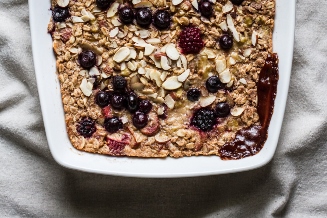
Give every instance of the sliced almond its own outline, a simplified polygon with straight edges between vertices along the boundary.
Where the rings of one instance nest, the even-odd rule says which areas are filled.
[[[136,59],[137,54],[135,49],[134,48],[130,48],[130,53],[128,57],[127,56],[126,61],[128,61],[132,59]]]
[[[142,67],[146,67],[147,64],[146,61],[142,60],[141,59],[140,64]]]
[[[145,29],[144,29],[134,32],[140,36],[140,38],[145,39],[143,38],[148,38],[150,35],[150,31]]]
[[[152,81],[153,80],[155,81],[157,86],[160,87],[161,87],[162,83],[162,80],[160,78],[161,75],[159,71],[155,70],[153,71],[151,71],[151,73],[149,75]]]
[[[227,31],[228,29],[226,21],[225,20],[219,24],[219,26],[223,31]]]
[[[239,82],[245,85],[247,85],[247,81],[243,78],[242,78],[238,80],[240,81]]]
[[[232,108],[230,112],[232,116],[236,116],[235,117],[239,116],[243,113],[245,109],[242,107],[236,107]]]
[[[119,31],[117,35],[117,37],[121,39],[125,37],[127,35],[127,31],[121,32],[123,31]]]
[[[173,109],[175,104],[175,100],[168,94],[165,98],[165,104],[169,107],[167,108]]]
[[[183,82],[187,79],[190,74],[190,69],[185,70],[182,74],[181,73],[178,77],[178,81],[180,82]]]
[[[162,41],[158,38],[150,38],[152,39],[147,39],[146,42],[150,44],[160,44],[161,42]]]
[[[129,61],[127,63],[128,70],[129,68],[131,71],[135,71],[137,68],[137,66],[133,60],[133,62]]]
[[[223,71],[224,72],[219,73],[219,78],[222,83],[229,83],[232,77],[231,78],[231,74],[228,68]]]
[[[207,97],[203,97],[200,99],[200,103],[201,107],[206,107],[210,105],[216,100],[216,96],[209,96]]]
[[[174,44],[168,44],[166,47],[166,53],[168,57],[172,60],[176,60],[179,59],[180,54],[179,53]]]
[[[113,57],[113,60],[118,63],[122,62],[123,61],[128,57],[130,53],[130,49],[127,47],[121,47],[115,54]]]
[[[159,133],[155,135],[155,140],[159,143],[166,143],[171,140],[170,139],[167,135],[166,135],[162,133]]]
[[[84,15],[80,18],[85,22],[87,22],[91,20],[92,19],[88,16],[90,15]]]
[[[72,22],[75,23],[84,23],[85,22],[81,17],[73,16],[72,17]]]
[[[141,67],[138,69],[138,73],[142,75],[146,74],[145,73],[145,69],[142,67]]]
[[[251,42],[252,40],[252,45],[255,46],[256,46],[258,38],[258,34],[254,31],[252,33]]]
[[[122,71],[126,69],[126,63],[124,62],[122,62],[120,66],[120,70]]]
[[[103,60],[102,56],[99,56],[97,57],[96,66],[100,66],[101,65]]]
[[[244,58],[245,57],[249,57],[251,55],[252,51],[252,49],[250,48],[248,48],[244,50],[243,53]]]
[[[153,6],[151,2],[149,1],[142,1],[134,5],[134,8],[151,8]]]
[[[119,30],[119,29],[120,28],[116,27],[109,32],[109,37],[113,38],[114,37],[118,34]]]
[[[167,77],[168,75],[167,71],[163,71],[161,74],[160,78],[163,82]]]
[[[222,12],[225,13],[229,12],[233,9],[233,5],[231,1],[227,1],[227,2],[222,8]]]
[[[172,0],[172,4],[175,5],[179,5],[183,0]]]
[[[196,0],[192,0],[191,3],[196,10],[199,10],[198,3],[198,1]]]
[[[107,17],[109,18],[115,16],[116,12],[117,13],[119,5],[119,3],[115,2],[112,4],[111,5],[107,12]]]
[[[95,17],[91,12],[87,11],[87,13],[91,21],[94,21],[96,18]]]
[[[134,5],[140,3],[142,1],[140,0],[132,0],[132,2]]]
[[[143,59],[144,55],[143,51],[140,51],[138,57],[138,59]]]
[[[117,48],[118,46],[116,42],[115,41],[113,42],[107,47],[112,48]]]
[[[184,69],[186,70],[187,68],[187,60],[185,56],[184,55],[180,55],[180,58]]]
[[[58,6],[63,7],[67,7],[69,3],[69,0],[57,0],[57,2]]]
[[[154,62],[156,67],[158,68],[162,68],[161,65],[161,61],[157,60],[152,53],[150,56],[149,56],[152,61]]]
[[[238,42],[240,41],[240,36],[236,29],[234,25],[233,20],[230,14],[227,14],[227,25],[230,30],[233,34],[234,39]]]
[[[200,53],[202,53],[203,52],[206,56],[207,54],[208,59],[215,59],[217,55],[216,55],[212,49],[206,48]]]
[[[174,90],[180,88],[182,85],[182,83],[178,81],[178,77],[176,76],[170,76],[172,77],[168,77],[162,85],[163,88],[167,90]]]
[[[111,22],[114,26],[121,26],[122,24],[117,17],[116,17],[112,19]]]
[[[236,60],[232,57],[230,57],[226,60],[228,61],[228,65],[231,66],[236,64]]]
[[[82,49],[73,47],[69,49],[70,52],[74,54],[77,54],[81,52],[81,50]]]
[[[89,75],[91,76],[100,75],[100,73],[97,67],[92,67],[89,71]]]
[[[85,96],[90,96],[92,94],[93,84],[87,81],[85,77],[82,81],[81,85],[80,86],[81,91],[82,91]]]
[[[151,55],[155,49],[155,47],[149,44],[148,43],[145,47],[144,55],[147,56]]]
[[[160,59],[161,67],[165,70],[169,70],[171,67],[170,68],[168,60],[166,56],[161,56],[161,61]]]
[[[219,73],[223,72],[226,68],[226,62],[225,58],[221,59],[217,59],[215,62],[216,67],[216,71]]]
[[[81,70],[79,73],[79,75],[84,76],[88,74],[87,70]]]

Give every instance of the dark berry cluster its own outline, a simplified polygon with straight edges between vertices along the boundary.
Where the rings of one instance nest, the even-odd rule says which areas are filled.
[[[193,53],[194,54],[199,53],[202,48],[204,47],[204,43],[201,36],[201,32],[199,28],[190,26],[184,29],[181,33],[179,37],[179,42],[178,40],[179,46],[184,54],[189,54]]]
[[[212,130],[217,121],[217,118],[222,118],[227,117],[230,113],[230,105],[225,102],[221,102],[216,105],[215,109],[205,108],[201,108],[195,112],[192,118],[191,119],[191,125],[201,130],[206,132]]]
[[[78,133],[87,138],[87,137],[91,137],[96,130],[95,124],[94,120],[88,117],[85,117],[77,124],[76,129]]]

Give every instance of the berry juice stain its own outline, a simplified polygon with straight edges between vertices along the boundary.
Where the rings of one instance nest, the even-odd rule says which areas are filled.
[[[257,84],[258,102],[257,109],[261,125],[254,125],[240,130],[236,132],[236,136],[234,140],[222,146],[219,152],[221,159],[227,160],[228,159],[238,159],[254,155],[258,153],[263,147],[268,135],[267,134],[269,125],[273,111],[274,105],[274,101],[276,96],[278,79],[278,58],[277,54],[268,55],[264,66],[261,70]]]

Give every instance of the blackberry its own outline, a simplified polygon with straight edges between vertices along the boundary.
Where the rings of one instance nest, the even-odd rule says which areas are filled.
[[[77,124],[76,129],[78,133],[82,135],[82,136],[86,138],[87,137],[91,137],[96,130],[95,123],[91,118],[87,117],[85,117]]]
[[[114,76],[112,81],[113,87],[115,91],[123,91],[125,90],[127,86],[127,82],[125,78],[121,76]]]
[[[203,131],[211,131],[216,123],[216,118],[215,113],[213,110],[206,108],[202,108],[195,112],[191,120],[191,125]]]

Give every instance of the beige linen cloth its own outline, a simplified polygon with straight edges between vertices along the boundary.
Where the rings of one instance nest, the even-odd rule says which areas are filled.
[[[233,174],[194,178],[170,179],[146,179],[128,178],[97,175],[69,170],[58,165],[51,156],[45,135],[39,101],[33,65],[27,0],[0,0],[0,181],[0,217],[297,217],[327,217],[327,72],[327,20],[326,16],[327,1],[297,0],[296,32],[293,67],[285,116],[276,154],[270,164],[255,170]]]

